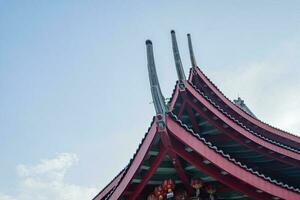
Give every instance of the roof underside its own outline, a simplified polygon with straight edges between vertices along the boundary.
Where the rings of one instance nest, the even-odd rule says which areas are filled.
[[[159,165],[155,172],[152,176],[141,194],[138,199],[146,199],[148,195],[152,193],[155,187],[161,184],[165,180],[170,178],[174,180],[176,184],[177,189],[180,188],[184,188],[182,181],[179,176],[177,171],[174,166],[171,158],[167,155],[165,155],[162,161]],[[185,172],[189,179],[194,178],[201,178],[205,184],[212,184],[220,191],[216,194],[218,199],[250,199],[246,195],[234,190],[219,182],[217,180],[196,168],[196,167],[180,157],[180,162]],[[150,150],[144,160],[138,171],[137,171],[128,188],[129,191],[133,191],[143,179],[143,177],[148,171],[151,167],[151,162],[159,153],[159,139],[151,146]],[[186,147],[186,151],[192,151],[190,148]]]
[[[250,185],[241,179],[234,176],[225,170],[219,165],[215,165],[214,161],[210,161],[205,155],[194,151],[194,148],[184,143],[185,139],[178,135],[173,135],[174,131],[171,126],[169,132],[170,136],[169,140],[172,142],[174,151],[176,151],[179,157],[180,164],[189,180],[196,178],[200,178],[207,184],[212,183],[217,189],[216,197],[219,199],[250,199],[249,194],[262,195],[261,199],[273,198],[271,193],[265,193],[262,188],[254,184]],[[121,199],[130,199],[130,198],[145,180],[145,176],[147,176],[156,162],[162,151],[162,146],[161,135],[157,133],[152,142],[139,167],[135,171],[134,176],[132,177],[122,193]],[[182,178],[178,175],[178,171],[174,165],[173,160],[167,154],[162,156],[162,158],[159,162],[157,167],[151,175],[142,189],[140,194],[138,195],[138,199],[144,199],[153,191],[154,187],[162,183],[163,180],[171,178],[175,181],[177,188],[185,188]],[[300,191],[294,187],[291,187],[279,181],[269,177],[265,174],[263,175],[248,166],[239,163],[238,159],[232,159],[229,155],[222,151],[217,147],[207,142],[202,135],[196,134],[190,129],[192,132],[188,133],[187,127],[192,127],[189,121],[182,122],[178,120],[176,116],[170,113],[171,118],[168,118],[170,122],[174,125],[179,124],[183,129],[175,134],[183,134],[184,129],[189,135],[193,133],[193,137],[197,136],[198,143],[209,145],[210,150],[218,153],[224,158],[228,158],[238,168],[242,167],[248,171],[253,175],[258,177],[263,180],[270,181],[271,185],[281,188],[287,191],[291,190],[297,196],[294,192],[298,193]],[[124,177],[122,177],[116,185],[112,186],[110,191],[108,192],[100,199],[96,197],[97,200],[104,199],[110,199],[115,192],[116,188],[118,188]],[[248,195],[236,189],[237,185],[230,185],[236,183],[241,187],[250,190]],[[199,123],[205,124],[208,130],[213,127],[203,121],[199,120]],[[227,147],[232,145],[223,145]],[[175,120],[176,124],[171,121]],[[128,169],[133,166],[129,165]],[[186,123],[186,129],[184,124],[182,123]],[[276,200],[277,197],[273,196]],[[125,172],[123,176],[127,173]]]
[[[183,98],[179,97],[176,103],[174,108],[174,112],[182,122],[184,124],[189,128],[193,129],[198,135],[204,138],[208,141],[212,143],[219,148],[239,161],[254,169],[259,171],[266,175],[274,178],[275,179],[299,188],[300,186],[300,168],[296,165],[292,165],[286,162],[282,162],[272,157],[278,156],[282,156],[275,153],[276,152],[272,152],[270,157],[269,153],[263,154],[261,153],[262,149],[260,146],[255,146],[252,141],[246,138],[240,139],[245,141],[244,144],[239,142],[239,140],[234,140],[227,135],[232,133],[229,127],[225,129],[227,133],[224,132],[213,125],[209,121],[193,108],[187,106],[187,107],[183,109]],[[270,152],[267,149],[266,152]],[[212,120],[214,120],[212,116]],[[258,152],[257,150],[261,150]]]

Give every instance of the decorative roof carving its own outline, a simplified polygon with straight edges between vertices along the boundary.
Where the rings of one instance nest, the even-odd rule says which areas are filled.
[[[237,99],[233,101],[235,104],[236,105],[250,115],[255,118],[257,117],[253,114],[253,113],[247,106],[244,102],[244,100],[242,100],[239,96],[238,99]]]

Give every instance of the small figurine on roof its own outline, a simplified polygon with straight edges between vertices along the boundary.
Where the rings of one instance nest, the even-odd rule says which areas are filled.
[[[214,200],[215,199],[214,196],[215,192],[216,194],[216,189],[213,185],[209,184],[210,185],[207,185],[205,189],[206,189],[206,191],[209,195],[210,200]]]
[[[166,193],[167,199],[171,199],[170,200],[174,199],[174,195],[173,191],[175,188],[175,184],[173,180],[171,179],[167,179],[169,180],[164,180],[162,184],[162,186],[163,188]]]
[[[203,186],[203,182],[199,177],[198,179],[194,179],[191,181],[191,185],[196,191],[196,197],[199,197],[200,195],[200,190]]]

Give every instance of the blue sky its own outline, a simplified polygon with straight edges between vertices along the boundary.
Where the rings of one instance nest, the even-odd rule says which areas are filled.
[[[154,113],[149,86],[146,62],[145,40],[150,38],[153,42],[157,69],[163,93],[169,97],[174,87],[176,77],[170,39],[170,29],[176,30],[179,47],[186,75],[190,65],[186,37],[186,33],[191,33],[198,65],[219,87],[231,100],[239,94],[258,117],[271,124],[294,133],[300,133],[300,93],[300,1],[292,1],[135,1],[8,1],[0,0],[0,157],[1,161],[0,180],[0,200],[54,199],[61,200],[88,199],[98,191],[128,163],[149,125]],[[63,191],[69,191],[69,196],[64,196]]]

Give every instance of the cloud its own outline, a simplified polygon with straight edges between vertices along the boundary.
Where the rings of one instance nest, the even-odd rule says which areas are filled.
[[[12,197],[4,194],[3,194],[0,193],[0,200],[17,200]]]
[[[96,188],[77,185],[65,182],[65,176],[68,170],[75,164],[79,161],[78,157],[74,154],[68,153],[62,153],[51,159],[46,159],[42,160],[36,165],[24,165],[22,164],[17,166],[17,172],[19,179],[19,185],[18,192],[15,196],[11,196],[0,194],[0,200],[33,200],[31,199],[40,200],[81,200],[90,199],[96,195],[98,191]]]

